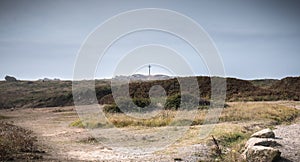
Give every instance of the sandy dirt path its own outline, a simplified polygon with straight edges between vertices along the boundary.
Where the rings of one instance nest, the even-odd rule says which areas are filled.
[[[109,147],[105,146],[98,142],[92,143],[82,141],[87,139],[92,136],[87,129],[71,127],[68,125],[73,121],[78,119],[76,112],[73,107],[61,107],[59,108],[48,108],[26,109],[18,109],[14,111],[5,110],[1,110],[0,113],[12,118],[6,120],[12,122],[16,125],[32,130],[37,137],[42,149],[46,151],[46,153],[43,160],[52,161],[119,161],[123,162],[132,161],[174,161],[174,159],[179,158],[185,161],[196,161],[207,158],[209,149],[205,144],[200,144],[182,147],[175,149],[174,153],[168,154],[155,154],[147,153],[143,154],[129,153],[124,153],[115,151]],[[193,155],[197,154],[197,156]]]

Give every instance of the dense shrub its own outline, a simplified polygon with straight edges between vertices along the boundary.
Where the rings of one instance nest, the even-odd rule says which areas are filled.
[[[101,98],[112,93],[110,86],[99,86],[101,87],[96,87],[96,94],[97,98]]]
[[[36,144],[37,140],[35,136],[32,136],[32,132],[28,130],[22,128],[11,124],[0,122],[0,161],[14,160],[21,159],[40,159],[41,157],[42,156],[35,154],[42,151],[37,151],[37,147]]]
[[[135,98],[132,100],[135,105],[139,107],[143,108],[150,105],[151,101],[150,99],[146,98]]]
[[[199,99],[199,101],[195,96],[188,94],[179,95],[181,94],[176,94],[167,98],[165,105],[165,109],[177,110],[181,105],[181,109],[188,110],[198,108],[203,108],[203,106],[206,106],[210,105],[210,102],[203,99]]]
[[[116,104],[111,104],[113,105],[106,105],[103,107],[103,111],[106,113],[121,113],[122,112]]]
[[[115,102],[112,94],[107,94],[109,95],[106,95],[99,99],[99,104],[115,104]]]
[[[180,94],[175,94],[177,95],[173,95],[167,98],[165,105],[165,109],[172,109],[177,110],[180,106],[181,101],[181,97]]]
[[[148,98],[132,98],[134,99],[128,98],[119,98],[117,104],[116,103],[112,103],[114,104],[104,106],[103,111],[108,113],[112,113],[129,112],[142,112],[149,111],[153,110],[151,108],[153,108],[154,109],[155,106],[152,104],[150,99]],[[151,109],[143,109],[146,107],[147,107]]]

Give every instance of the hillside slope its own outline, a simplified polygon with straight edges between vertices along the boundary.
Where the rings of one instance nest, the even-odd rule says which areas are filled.
[[[0,109],[16,107],[20,108],[33,107],[44,107],[67,106],[73,105],[72,85],[72,81],[49,81],[45,82],[39,81],[24,81],[10,82],[0,81]],[[280,80],[264,81],[250,81],[233,78],[227,78],[226,81],[227,85],[226,98],[227,101],[264,101],[287,100],[300,100],[300,77],[288,77]],[[148,92],[153,85],[160,85],[165,89],[168,96],[177,95],[180,91],[180,85],[177,79],[172,78],[168,80],[140,81],[131,82],[129,88],[130,96],[133,98],[148,98]],[[97,98],[100,104],[114,103],[111,93],[110,80],[96,80],[95,82]],[[211,92],[211,82],[209,77],[199,76],[197,79],[202,98],[209,100]],[[195,85],[190,84],[188,88],[193,89]],[[88,89],[87,91],[81,92],[82,94],[89,93]],[[180,79],[189,79],[188,77]],[[88,102],[83,102],[83,104],[87,104]]]
[[[285,78],[279,81],[271,86],[271,89],[275,89],[281,91],[285,91],[294,92],[299,95],[300,93],[300,77],[289,77]]]

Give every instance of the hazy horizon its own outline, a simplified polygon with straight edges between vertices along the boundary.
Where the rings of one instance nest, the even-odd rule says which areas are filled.
[[[33,79],[26,79],[18,78],[16,77],[17,80],[22,81],[37,81],[45,79],[51,79],[49,80],[59,79],[61,81],[73,81],[73,79],[72,78],[68,79],[69,78],[50,77],[45,77]],[[234,76],[227,76],[224,78],[234,78],[244,80],[265,80],[263,79],[269,80],[267,79],[276,80],[280,80],[289,77],[300,77],[300,75],[296,76],[298,75],[293,76],[291,75],[289,76],[287,76],[279,78],[241,78]],[[163,74],[159,73],[156,73],[151,75],[151,76],[160,75],[168,76],[173,78],[182,77],[194,77],[192,76],[178,76]],[[91,80],[108,80],[112,79],[112,77],[103,78],[99,78],[95,77],[95,78]],[[198,75],[195,76],[198,77],[219,77],[217,76],[199,75]],[[123,77],[121,76],[128,77],[133,76],[131,75],[121,75],[116,77]],[[147,74],[137,73],[132,75],[142,75],[147,76]],[[5,81],[5,79],[0,79],[0,81]],[[79,79],[82,80],[89,80],[91,79]],[[8,75],[9,76],[15,77],[16,76]]]

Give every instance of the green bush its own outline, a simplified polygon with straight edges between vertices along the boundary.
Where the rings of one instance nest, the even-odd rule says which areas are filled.
[[[176,110],[180,107],[181,99],[181,98],[180,94],[177,94],[173,95],[167,98],[165,105],[165,109],[172,110],[170,109]]]
[[[78,119],[76,120],[69,125],[69,126],[73,127],[84,128],[85,127],[82,121],[83,120]]]
[[[107,113],[121,113],[122,112],[116,104],[111,104],[113,105],[105,105],[103,109],[104,112]]]
[[[113,113],[130,112],[140,112],[144,110],[142,109],[150,105],[151,107],[151,100],[147,98],[132,98],[134,99],[128,98],[119,98],[117,104],[113,104],[104,106],[103,111],[107,113]]]
[[[139,107],[143,108],[150,105],[151,102],[150,99],[146,98],[134,98],[133,101],[134,104]]]
[[[200,100],[196,97],[192,95],[188,94],[184,94],[180,95],[181,94],[176,94],[167,98],[165,105],[165,109],[170,110],[177,110],[180,108],[184,110],[188,110],[200,108],[201,109],[206,109],[209,104],[209,101],[208,101],[201,99]],[[200,106],[202,107],[199,107]]]
[[[221,145],[225,146],[227,147],[239,142],[240,141],[241,141],[248,137],[248,135],[240,132],[233,132],[225,134],[220,137],[220,141]]]

